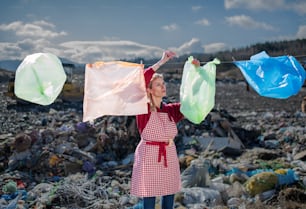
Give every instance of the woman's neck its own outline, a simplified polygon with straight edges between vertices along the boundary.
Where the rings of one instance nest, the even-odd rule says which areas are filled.
[[[161,102],[162,102],[162,98],[156,97],[152,97],[152,100],[154,108],[160,108]]]

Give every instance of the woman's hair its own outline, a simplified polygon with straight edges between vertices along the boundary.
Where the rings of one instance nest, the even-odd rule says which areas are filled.
[[[162,78],[163,80],[163,75],[159,73],[154,73],[149,83],[148,88],[152,89],[150,88],[152,88],[152,84],[154,80],[158,78]]]
[[[149,83],[148,88],[152,89],[152,85],[153,81],[157,79],[158,78],[159,78],[163,79],[163,75],[158,73],[154,73]],[[151,111],[155,111],[156,109],[154,102],[152,98],[152,95],[150,94],[148,94],[148,96],[150,104],[150,109]]]

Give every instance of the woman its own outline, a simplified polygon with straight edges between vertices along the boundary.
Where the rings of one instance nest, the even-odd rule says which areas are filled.
[[[135,154],[131,185],[131,194],[139,197],[143,197],[143,209],[155,209],[155,200],[157,196],[161,196],[161,209],[173,209],[174,201],[174,194],[181,189],[181,183],[179,163],[175,145],[173,141],[178,132],[176,124],[185,117],[183,115],[180,111],[180,103],[164,104],[161,99],[166,96],[166,87],[162,75],[155,73],[159,67],[175,56],[175,53],[170,51],[165,51],[160,61],[144,71],[147,92],[149,100],[148,107],[148,113],[136,116],[137,125],[140,133],[141,139],[136,149]]]

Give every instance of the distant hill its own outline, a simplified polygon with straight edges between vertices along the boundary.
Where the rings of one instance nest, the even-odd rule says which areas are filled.
[[[9,81],[9,79],[14,77],[14,72],[6,70],[0,68],[0,82],[4,82]]]
[[[170,61],[167,65],[167,70],[173,71],[177,71],[178,69],[182,69],[183,65],[189,56],[194,56],[202,62],[206,62],[210,61],[215,58],[221,59],[221,63],[218,67],[218,72],[224,72],[235,69],[237,70],[237,67],[233,64],[233,60],[249,60],[251,56],[258,53],[262,51],[266,51],[270,56],[292,55],[306,68],[306,39],[295,39],[297,40],[285,41],[279,41],[271,42],[259,43],[249,46],[241,48],[224,51],[217,52],[212,54],[198,53],[194,53],[183,55]],[[0,62],[0,68],[15,72],[22,60],[4,60]],[[66,58],[59,58],[64,63],[70,63],[75,65],[74,72],[78,74],[84,73],[85,69],[85,63],[77,63],[73,62]],[[155,63],[160,59],[159,57],[155,59],[146,59],[139,57],[132,60],[121,60],[124,61],[139,63],[142,62],[147,65]]]
[[[306,39],[296,39],[298,40],[284,41],[280,41],[260,43],[249,46],[244,48],[234,49],[230,51],[225,51],[216,53],[211,57],[218,57],[221,61],[229,63],[234,60],[249,60],[252,55],[259,53],[263,51],[266,51],[268,55],[273,57],[278,56],[289,55],[294,57],[300,62],[302,66],[306,67]],[[223,71],[224,70],[228,70],[225,65],[220,66],[219,70]]]
[[[185,62],[189,56],[193,56],[198,59],[203,63],[213,60],[214,58],[218,58],[222,63],[218,66],[218,72],[224,72],[229,71],[234,69],[238,69],[233,63],[234,60],[249,60],[251,56],[261,52],[266,51],[268,55],[273,57],[277,56],[290,55],[295,57],[305,68],[306,66],[306,39],[296,39],[298,40],[284,41],[279,41],[271,42],[259,43],[249,46],[235,49],[224,51],[220,51],[216,53],[207,54],[203,53],[194,53],[183,55],[168,62],[167,65],[167,70],[174,71],[182,68]],[[153,63],[157,62],[159,58],[147,60],[142,58],[136,58],[131,62],[140,63],[142,60],[144,64]]]
[[[0,69],[4,69],[10,71],[16,71],[16,70],[22,61],[20,60],[2,60],[4,61],[0,61]]]
[[[20,64],[21,64],[22,60],[3,60],[1,61],[0,62],[0,69],[2,69],[10,71],[15,72]],[[61,62],[63,63],[67,63],[75,65],[75,70],[78,71],[82,71],[82,68],[84,68],[84,66],[83,64],[79,64],[71,61],[65,58],[60,58]]]
[[[249,60],[251,56],[261,52],[266,51],[269,56],[273,57],[286,55],[290,55],[296,58],[306,70],[306,39],[296,39],[298,40],[286,41],[271,42],[261,43],[255,44],[247,47],[218,52],[213,54],[197,53],[184,55],[180,57],[170,61],[165,68],[167,72],[181,72],[183,65],[189,56],[193,56],[198,59],[203,63],[213,60],[214,58],[218,58],[221,62],[217,67],[217,79],[225,80],[245,80],[241,72],[233,62],[235,60]],[[144,63],[155,63],[158,59],[154,60],[144,61]],[[174,64],[176,63],[182,63],[180,64]]]

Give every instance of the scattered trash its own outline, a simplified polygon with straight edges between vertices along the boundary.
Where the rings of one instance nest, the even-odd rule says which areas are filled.
[[[135,117],[131,116],[105,116],[97,119],[92,123],[82,122],[82,104],[77,102],[69,103],[60,101],[48,106],[41,106],[32,104],[24,106],[13,105],[4,98],[0,103],[4,107],[0,116],[0,208],[52,208],[134,208],[142,200],[130,195],[130,180],[134,158],[133,154],[139,140]],[[176,207],[187,208],[211,208],[218,206],[230,208],[240,207],[250,208],[249,204],[259,201],[266,204],[277,199],[293,200],[304,207],[306,178],[305,149],[306,136],[305,123],[306,115],[300,111],[292,113],[268,110],[255,111],[245,110],[246,106],[238,102],[233,95],[234,91],[216,91],[223,97],[228,96],[227,104],[236,108],[229,108],[235,114],[216,106],[200,124],[193,124],[187,119],[178,124],[179,133],[175,141],[181,165],[182,191],[175,196]]]

